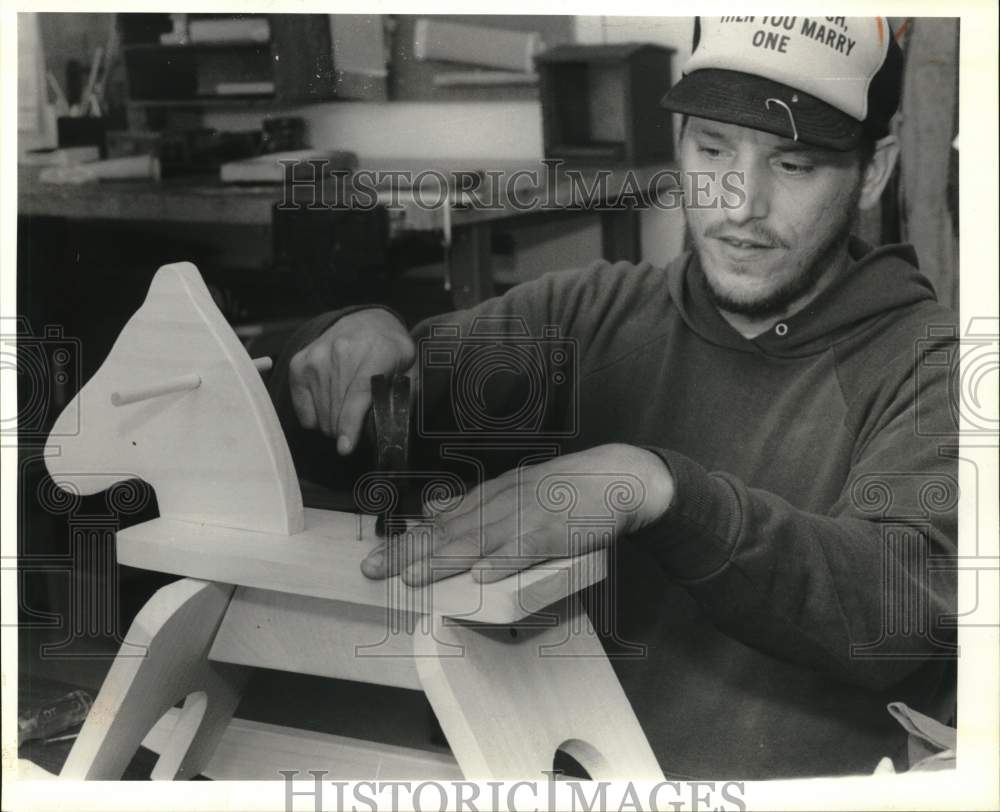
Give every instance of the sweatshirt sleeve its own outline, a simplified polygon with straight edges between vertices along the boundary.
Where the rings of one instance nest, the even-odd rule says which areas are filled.
[[[528,439],[561,422],[565,401],[552,382],[558,379],[552,364],[558,353],[548,351],[557,345],[570,347],[569,360],[578,362],[580,346],[578,316],[593,307],[593,279],[612,268],[601,260],[583,272],[554,272],[520,285],[473,308],[442,314],[422,321],[410,331],[418,352],[417,404],[415,410],[411,467],[455,467],[441,451],[442,443],[460,434],[481,441],[496,425],[505,426],[505,416],[522,415],[509,433],[514,438],[510,455],[501,451],[495,442],[490,452],[480,455],[484,476],[497,475],[518,462],[517,437]],[[269,390],[300,477],[333,488],[346,488],[372,464],[372,450],[361,445],[348,459],[337,455],[336,440],[300,426],[291,403],[288,372],[291,358],[345,316],[378,304],[327,312],[303,323],[286,343],[269,380]]]
[[[929,657],[955,657],[954,628],[947,625],[956,608],[956,574],[949,570],[957,549],[957,431],[949,404],[948,367],[924,367],[915,375],[911,357],[908,372],[899,386],[884,386],[870,406],[845,486],[835,504],[823,515],[800,510],[773,493],[751,487],[728,472],[709,471],[685,455],[664,448],[649,448],[663,460],[675,480],[675,500],[662,518],[633,537],[632,542],[646,546],[672,576],[684,585],[719,627],[751,646],[873,690],[889,687],[904,678]]]

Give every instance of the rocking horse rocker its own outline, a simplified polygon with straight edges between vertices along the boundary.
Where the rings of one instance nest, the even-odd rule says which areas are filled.
[[[204,772],[219,745],[240,726],[233,714],[252,666],[423,690],[434,709],[457,762],[438,762],[438,774],[398,774],[434,768],[434,761],[402,758],[401,749],[330,736],[321,752],[330,760],[332,743],[353,755],[354,777],[490,779],[541,778],[559,748],[576,758],[594,778],[662,779],[660,768],[576,594],[605,576],[604,553],[549,561],[495,583],[479,584],[467,572],[422,588],[408,587],[397,577],[378,582],[365,579],[359,564],[378,542],[373,516],[304,508],[291,457],[260,373],[270,368],[268,359],[252,361],[218,310],[194,265],[180,262],[160,268],[141,307],[129,320],[105,362],[57,421],[45,452],[50,475],[59,486],[90,494],[137,476],[155,488],[161,516],[117,533],[117,558],[120,564],[184,576],[157,592],[135,618],[62,771],[70,778],[118,779],[144,739],[159,730],[157,779],[185,779]],[[311,760],[305,766],[343,775],[343,767]],[[74,437],[59,427],[78,413],[80,430]]]

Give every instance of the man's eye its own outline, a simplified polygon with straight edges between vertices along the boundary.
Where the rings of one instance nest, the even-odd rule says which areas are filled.
[[[807,174],[811,172],[813,168],[811,165],[807,164],[788,161],[779,161],[778,164],[779,168],[784,172],[788,174],[797,175]]]
[[[706,146],[699,146],[699,152],[709,158],[718,158],[722,156],[722,150],[718,148]]]

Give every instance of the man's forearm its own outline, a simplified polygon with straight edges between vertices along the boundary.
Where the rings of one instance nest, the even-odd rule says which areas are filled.
[[[852,646],[877,641],[884,632],[885,607],[899,602],[903,589],[922,592],[913,605],[925,606],[936,620],[955,610],[955,578],[941,573],[935,579],[918,570],[922,557],[907,556],[887,558],[884,523],[848,515],[822,515],[800,510],[774,494],[749,487],[731,475],[711,473],[680,453],[658,450],[674,478],[676,494],[669,510],[657,521],[634,536],[631,543],[646,544],[669,573],[680,581],[721,627],[743,641],[777,656],[833,674],[846,681],[879,689],[904,678],[932,648],[927,635],[899,636],[889,658],[852,658]],[[913,527],[914,544],[928,544],[933,555],[953,552],[953,540],[937,526]],[[885,579],[886,567],[896,567],[896,578]]]

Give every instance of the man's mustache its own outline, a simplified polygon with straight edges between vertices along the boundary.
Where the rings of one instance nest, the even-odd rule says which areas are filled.
[[[705,238],[727,239],[751,242],[765,245],[769,247],[788,248],[788,246],[780,236],[761,224],[754,224],[740,229],[736,229],[725,223],[716,223],[708,227],[704,233]]]

